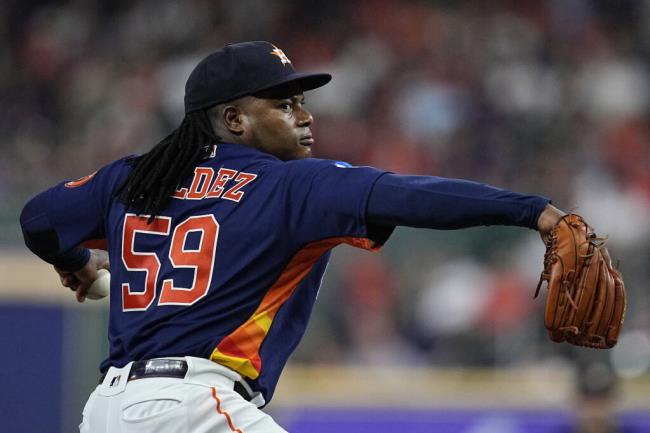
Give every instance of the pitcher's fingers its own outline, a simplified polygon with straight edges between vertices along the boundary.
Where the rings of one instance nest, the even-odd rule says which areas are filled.
[[[75,291],[75,295],[77,300],[79,303],[83,303],[85,301],[88,288],[84,288],[80,286],[78,286],[78,287]]]
[[[57,274],[59,278],[62,285],[66,287],[69,287],[68,280],[67,282],[67,277],[72,274],[69,272],[63,271],[54,266],[53,268]]]
[[[72,290],[76,290],[76,286],[81,283],[80,282],[73,273],[65,276],[61,277],[61,281],[63,286],[70,288]]]

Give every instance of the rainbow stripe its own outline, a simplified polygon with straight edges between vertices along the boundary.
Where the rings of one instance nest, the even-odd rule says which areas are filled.
[[[262,300],[259,306],[249,319],[219,343],[212,353],[210,359],[234,370],[244,377],[255,379],[260,375],[262,368],[262,362],[259,352],[263,342],[268,334],[275,316],[281,307],[291,296],[295,290],[325,252],[339,244],[344,243],[365,249],[376,251],[380,248],[367,238],[337,237],[311,243],[302,248],[292,259]]]

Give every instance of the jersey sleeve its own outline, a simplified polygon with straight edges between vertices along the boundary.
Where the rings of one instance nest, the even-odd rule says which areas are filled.
[[[436,229],[457,229],[485,225],[505,225],[527,227],[536,230],[538,217],[550,200],[546,197],[519,193],[472,181],[429,176],[417,176],[386,174],[376,182],[368,202],[367,217],[369,221],[379,224],[389,224]]]
[[[108,204],[123,165],[122,159],[76,181],[62,182],[32,198],[24,207],[20,217],[20,221],[25,242],[29,249],[41,258],[63,270],[72,271],[79,269],[88,261],[89,255],[88,249],[78,246],[85,241],[105,237],[104,230]]]
[[[331,238],[346,238],[345,242],[370,249],[382,246],[393,231],[395,226],[367,224],[366,213],[369,196],[375,181],[386,172],[370,167],[352,167],[345,163],[319,159],[305,159],[288,162],[285,180],[286,224],[291,235],[300,245]]]

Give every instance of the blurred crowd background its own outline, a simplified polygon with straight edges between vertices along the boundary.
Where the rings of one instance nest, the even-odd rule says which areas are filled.
[[[551,197],[558,207],[583,214],[601,234],[610,236],[609,249],[620,260],[629,293],[628,320],[618,348],[600,353],[550,343],[542,327],[543,299],[532,300],[542,262],[543,246],[536,232],[512,228],[482,228],[445,232],[399,229],[379,255],[340,248],[335,252],[309,329],[292,362],[317,363],[502,367],[545,364],[577,366],[599,362],[614,377],[633,378],[646,372],[650,363],[649,268],[650,240],[650,2],[640,0],[446,1],[344,0],[210,1],[206,0],[68,1],[8,1],[0,3],[0,241],[5,248],[22,247],[16,216],[29,196],[60,180],[78,178],[123,155],[146,151],[181,122],[184,81],[197,60],[226,43],[256,39],[269,40],[284,50],[297,69],[332,72],[333,82],[321,90],[306,93],[307,107],[314,113],[315,156],[406,173],[464,178]]]

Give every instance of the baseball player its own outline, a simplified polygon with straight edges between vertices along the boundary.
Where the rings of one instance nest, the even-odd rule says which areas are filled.
[[[185,91],[185,116],[180,126],[146,154],[122,158],[77,181],[61,183],[31,199],[20,216],[26,245],[41,258],[55,266],[64,285],[75,291],[78,301],[83,301],[100,268],[111,268],[109,356],[101,365],[101,380],[84,408],[80,432],[268,433],[286,431],[260,409],[271,400],[280,372],[304,333],[332,248],[343,243],[373,251],[379,250],[397,225],[438,229],[453,229],[481,225],[510,225],[526,227],[547,233],[564,213],[550,205],[546,197],[521,194],[473,182],[435,177],[398,175],[370,167],[352,167],[345,163],[311,158],[313,117],[305,107],[303,92],[325,85],[332,78],[327,74],[299,74],[283,51],[270,43],[258,41],[227,45],[200,61],[187,80]],[[105,238],[109,257],[82,245]]]

